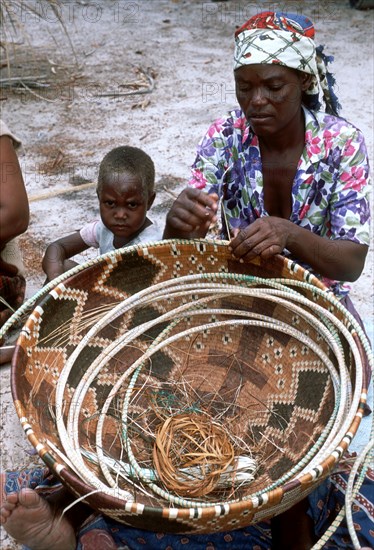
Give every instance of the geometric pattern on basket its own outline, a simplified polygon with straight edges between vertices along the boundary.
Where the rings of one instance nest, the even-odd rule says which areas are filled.
[[[293,335],[300,333],[315,341],[337,369],[335,357],[317,329],[279,300],[266,300],[262,296],[212,296],[209,307],[216,310],[229,308],[275,319],[290,326],[291,333],[268,327],[228,324],[220,328],[213,326],[176,340],[156,353],[143,367],[129,406],[129,419],[135,418],[149,430],[156,426],[155,404],[167,403],[169,408],[190,408],[223,418],[226,425],[258,453],[260,468],[252,485],[242,489],[239,502],[201,509],[170,507],[159,497],[137,493],[135,503],[121,504],[117,498],[99,493],[88,498],[88,502],[96,509],[129,525],[173,532],[202,532],[237,528],[279,512],[298,500],[328,474],[328,468],[323,468],[313,481],[301,482],[295,480],[283,483],[270,492],[263,491],[288,474],[311,449],[322,433],[334,410],[334,394],[329,371],[313,348]],[[26,324],[18,343],[12,376],[12,384],[19,416],[33,428],[24,430],[42,455],[48,449],[48,462],[68,487],[78,496],[90,491],[49,444],[64,452],[56,427],[55,388],[66,362],[97,318],[126,298],[165,281],[196,273],[242,273],[266,279],[305,281],[324,291],[323,285],[297,265],[278,257],[267,262],[257,259],[243,264],[234,260],[224,244],[204,242],[167,241],[160,244],[130,248],[102,258],[54,289],[36,308]],[[80,411],[78,430],[81,444],[94,446],[98,415],[111,389],[123,372],[141,356],[167,326],[165,322],[146,331],[108,361],[88,390]],[[65,387],[63,414],[65,421],[70,403],[79,382],[89,366],[117,337],[183,303],[192,303],[200,297],[192,293],[187,297],[170,297],[164,302],[152,302],[142,307],[135,307],[110,323],[89,341],[77,359]],[[118,433],[118,413],[123,406],[127,381],[112,403],[104,423],[103,444],[117,460],[121,455],[122,443]],[[168,332],[169,336],[201,325],[226,320],[225,315],[204,313],[204,306],[198,316],[187,316]],[[302,290],[303,294],[315,303],[334,311],[337,317],[344,318],[331,302],[313,290]],[[136,450],[141,458],[148,456],[150,445],[146,442]],[[90,468],[104,482],[103,475],[93,463]],[[345,362],[350,366],[353,360],[348,349]]]

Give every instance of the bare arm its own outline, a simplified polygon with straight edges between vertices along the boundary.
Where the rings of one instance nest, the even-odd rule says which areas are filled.
[[[65,261],[75,255],[80,253],[89,248],[87,244],[83,240],[78,231],[50,244],[47,248],[42,261],[42,267],[47,276],[48,280],[52,280],[66,271]]]
[[[230,246],[235,256],[251,259],[256,256],[260,256],[265,259],[280,253],[286,248],[299,261],[307,264],[324,277],[340,281],[355,281],[360,275],[363,269],[368,248],[367,246],[348,240],[338,239],[332,240],[317,235],[304,228],[298,226],[288,220],[275,217],[265,217],[259,219],[236,235],[231,241]]]
[[[0,136],[0,165],[1,169],[0,182],[0,250],[3,249],[7,242],[26,231],[29,223],[29,207],[28,200],[20,167],[17,155],[14,148],[12,139],[6,135]]]
[[[200,190],[190,187],[183,190],[172,206],[167,216],[163,238],[183,238],[187,239],[194,238],[201,238],[205,237],[210,225],[216,221],[216,214],[218,206],[218,197],[214,194],[210,195]]]

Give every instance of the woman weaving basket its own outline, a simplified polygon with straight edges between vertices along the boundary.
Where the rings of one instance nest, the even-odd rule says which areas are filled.
[[[212,124],[198,147],[189,188],[183,191],[169,212],[164,237],[192,238],[205,236],[222,201],[222,238],[231,238],[230,246],[234,256],[252,258],[259,255],[265,259],[284,252],[314,272],[350,307],[347,290],[341,281],[355,281],[362,272],[369,243],[368,162],[364,139],[360,131],[345,120],[336,116],[340,107],[332,87],[332,75],[326,71],[325,57],[320,49],[315,50],[313,24],[304,17],[292,16],[292,21],[287,17],[266,12],[252,18],[236,32],[234,72],[237,97],[240,107]],[[319,112],[318,89],[322,88],[327,113]]]
[[[238,257],[271,256],[282,252],[290,255],[319,274],[344,301],[347,307],[353,308],[342,281],[356,279],[362,271],[368,247],[368,168],[365,147],[361,133],[346,121],[337,117],[337,103],[321,52],[316,56],[313,25],[305,17],[267,12],[252,18],[236,33],[235,78],[240,109],[213,124],[199,146],[190,187],[182,192],[167,217],[165,237],[204,237],[221,204],[223,220],[223,236],[229,239],[233,254]],[[51,483],[44,469],[21,473],[5,474],[3,480],[5,498],[0,517],[5,529],[19,541],[37,549],[156,548],[307,549],[324,531],[344,499],[341,487],[345,482],[341,474],[334,474],[304,501],[272,522],[265,522],[235,531],[205,535],[171,535],[132,529],[103,516],[87,517],[90,511],[73,508],[73,517],[58,520],[53,507],[39,495]],[[370,544],[371,523],[364,509],[354,516],[355,523],[359,525],[362,544]],[[342,526],[324,548],[350,548],[346,530]],[[318,86],[322,87],[327,113],[318,113]],[[370,491],[369,479],[361,491]],[[38,486],[38,492],[29,489]]]

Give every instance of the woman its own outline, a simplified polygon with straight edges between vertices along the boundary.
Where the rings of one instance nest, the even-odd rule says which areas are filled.
[[[29,209],[28,200],[20,167],[15,149],[20,146],[20,141],[10,131],[3,121],[0,121],[0,162],[1,166],[0,189],[0,327],[14,310],[22,304],[25,291],[25,279],[23,275],[23,267],[19,249],[14,239],[27,230],[29,219]],[[0,364],[10,361],[13,351],[13,347],[0,348]]]
[[[368,161],[363,137],[359,130],[343,119],[337,117],[338,104],[331,85],[332,76],[326,72],[321,50],[316,51],[313,40],[314,32],[312,23],[306,17],[265,12],[252,18],[236,32],[236,43],[234,73],[237,97],[240,107],[212,125],[198,147],[189,188],[182,192],[168,214],[164,237],[204,237],[218,210],[218,201],[222,201],[223,220],[222,237],[231,237],[230,246],[235,256],[250,258],[259,255],[265,259],[280,253],[290,255],[313,271],[341,297],[348,295],[342,281],[355,281],[362,272],[369,244]],[[327,114],[318,112],[318,85],[322,86]]]
[[[265,259],[277,254],[289,256],[318,276],[338,296],[353,315],[362,323],[348,295],[349,289],[343,282],[356,280],[362,272],[369,245],[369,170],[367,152],[362,133],[346,120],[337,116],[340,106],[333,90],[334,79],[325,66],[332,59],[325,56],[321,47],[315,48],[313,23],[302,15],[263,12],[251,18],[235,34],[234,75],[239,108],[213,123],[199,145],[188,188],[181,193],[168,214],[163,238],[182,238],[205,237],[211,223],[216,220],[218,205],[222,206],[222,238],[231,239],[230,246],[235,257],[250,259],[258,255]],[[320,112],[319,88],[323,93],[326,112]]]

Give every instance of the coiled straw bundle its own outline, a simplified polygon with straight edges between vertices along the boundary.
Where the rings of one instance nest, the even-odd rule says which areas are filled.
[[[234,450],[224,429],[213,422],[209,416],[197,415],[197,413],[176,415],[167,419],[156,431],[156,438],[153,450],[153,459],[159,477],[169,490],[181,495],[192,497],[200,497],[211,492],[217,485],[221,476],[234,461]]]
[[[165,241],[116,251],[72,272],[34,309],[19,339],[11,377],[15,404],[25,432],[43,459],[77,496],[89,495],[85,500],[97,510],[127,524],[172,532],[203,532],[237,528],[284,511],[313,490],[338,462],[357,431],[365,402],[368,377],[363,365],[371,350],[355,319],[314,276],[281,256],[267,262],[239,263],[232,258],[225,243]]]

